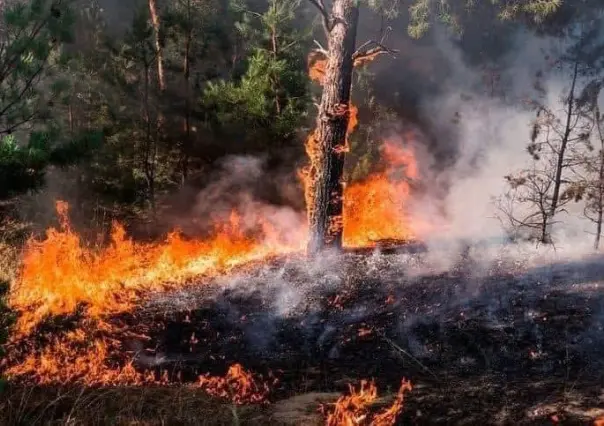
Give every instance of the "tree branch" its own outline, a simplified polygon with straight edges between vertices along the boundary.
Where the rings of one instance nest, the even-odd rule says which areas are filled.
[[[326,59],[328,56],[328,52],[317,40],[313,40],[313,42],[319,47],[316,49],[314,49],[318,52],[324,55]]]
[[[355,66],[361,65],[364,62],[372,59],[381,54],[389,54],[394,56],[399,51],[397,50],[388,48],[380,42],[374,40],[370,40],[362,44],[353,54],[352,57]],[[370,46],[374,46],[374,47],[367,49]]]
[[[313,4],[319,11],[322,16],[322,22],[326,37],[330,34],[332,28],[331,19],[325,7],[323,0],[309,0],[311,4]]]

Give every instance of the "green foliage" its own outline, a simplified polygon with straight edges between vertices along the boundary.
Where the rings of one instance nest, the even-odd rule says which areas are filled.
[[[206,110],[212,112],[212,124],[219,131],[227,134],[232,137],[243,138],[249,143],[270,148],[271,142],[279,145],[292,138],[304,119],[308,103],[308,79],[305,69],[305,54],[309,34],[302,33],[292,27],[300,2],[296,0],[272,0],[264,13],[253,12],[245,9],[245,5],[235,3],[234,8],[241,12],[241,19],[235,24],[240,36],[249,41],[251,55],[246,61],[246,70],[239,81],[228,81],[210,82],[205,89],[202,102]]]
[[[0,52],[0,135],[4,135],[0,141],[0,198],[10,197],[28,190],[37,188],[42,184],[46,167],[53,164],[62,166],[72,164],[85,155],[100,141],[99,135],[92,132],[83,132],[78,136],[61,138],[58,124],[51,115],[57,107],[56,103],[65,104],[66,94],[71,88],[69,82],[58,74],[65,65],[66,57],[62,52],[63,44],[70,41],[74,22],[74,15],[67,0],[32,0],[27,2],[12,2],[3,10],[2,23],[5,30]]]
[[[59,137],[56,130],[50,131],[35,131],[30,134],[29,141],[24,145],[18,144],[15,137],[11,135],[5,136],[0,142],[0,199],[7,198],[31,190],[39,188],[43,183],[46,168],[50,165],[67,166],[81,160],[100,145],[103,136],[98,132],[92,132],[84,133],[75,138],[64,143],[58,143]]]
[[[247,71],[239,82],[231,82],[222,81],[215,83],[209,83],[204,93],[204,102],[207,108],[214,111],[217,122],[225,129],[233,129],[237,131],[244,131],[252,138],[259,136],[253,133],[258,130],[262,133],[272,133],[275,139],[291,137],[304,116],[306,105],[304,101],[305,91],[304,83],[305,77],[302,73],[289,68],[286,60],[277,59],[266,50],[258,49],[250,59]]]
[[[452,2],[448,0],[414,0],[409,9],[409,22],[408,31],[411,37],[419,39],[430,27],[430,20],[435,17],[457,33],[462,32],[461,17],[471,12],[478,2],[489,2],[497,12],[500,20],[508,20],[524,16],[539,22],[555,12],[562,5],[562,0],[466,0],[458,2]]]
[[[65,86],[58,83],[52,83],[43,89],[40,85],[41,81],[52,76],[52,67],[62,61],[61,48],[62,43],[69,41],[74,20],[68,1],[52,0],[32,0],[28,2],[14,2],[7,6],[2,15],[2,25],[6,30],[0,53],[0,132],[7,133],[44,116],[45,109]],[[45,97],[42,92],[48,92]]]

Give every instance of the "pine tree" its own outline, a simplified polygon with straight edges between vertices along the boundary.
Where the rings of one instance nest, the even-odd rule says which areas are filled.
[[[80,159],[101,141],[98,133],[83,133],[79,135],[62,135],[52,114],[56,103],[62,99],[69,84],[59,76],[65,57],[61,48],[71,40],[74,17],[69,0],[33,0],[29,2],[17,2],[6,5],[2,12],[2,31],[0,41],[0,198],[6,198],[39,187],[43,181],[45,169],[50,165],[68,165]]]
[[[294,25],[299,6],[299,0],[270,0],[267,9],[261,12],[247,9],[247,5],[234,5],[241,14],[241,18],[237,24],[239,36],[248,41],[246,45],[250,55],[246,59],[246,70],[238,81],[229,81],[209,82],[205,90],[203,101],[207,111],[211,111],[215,130],[246,143],[249,150],[275,151],[288,142],[293,141],[300,124],[304,121],[309,100],[308,91],[308,78],[304,70],[305,64],[305,51],[308,45],[308,35],[295,29]]]

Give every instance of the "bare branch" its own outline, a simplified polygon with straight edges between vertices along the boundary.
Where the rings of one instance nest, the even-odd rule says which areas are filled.
[[[331,31],[332,27],[331,19],[325,7],[323,0],[309,0],[311,4],[313,4],[319,11],[322,16],[322,21],[325,34],[327,37]]]
[[[355,66],[361,65],[362,63],[372,59],[381,54],[389,54],[393,56],[399,51],[397,50],[388,48],[379,42],[371,40],[366,42],[362,45],[353,53],[352,58]],[[368,47],[374,45],[372,48],[365,50]]]
[[[317,40],[313,40],[314,44],[315,44],[319,47],[318,48],[314,50],[322,54],[327,58],[328,56],[328,52]]]

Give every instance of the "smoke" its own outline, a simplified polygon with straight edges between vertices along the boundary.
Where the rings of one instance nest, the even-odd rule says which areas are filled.
[[[429,47],[431,54],[446,64],[447,73],[437,82],[437,89],[424,95],[417,103],[418,114],[417,123],[424,132],[425,138],[413,141],[418,155],[424,188],[418,192],[410,204],[412,223],[423,224],[427,222],[433,226],[420,226],[415,232],[436,251],[441,251],[444,246],[460,248],[464,244],[482,241],[503,242],[507,237],[506,223],[501,211],[499,201],[509,188],[504,176],[528,166],[531,159],[527,151],[530,135],[531,124],[535,118],[535,112],[527,108],[527,100],[541,97],[535,86],[538,75],[551,68],[551,58],[568,47],[568,42],[556,38],[536,35],[527,31],[517,31],[512,39],[513,47],[493,65],[482,63],[480,67],[470,64],[460,46],[443,30],[437,29],[431,37]],[[585,252],[592,243],[592,236],[588,234],[591,224],[582,218],[582,205],[574,204],[560,214],[553,231],[554,239],[560,247],[572,245],[575,250]],[[563,72],[551,72],[545,76],[542,86],[546,90],[545,103],[549,109],[563,115],[563,96],[570,83],[568,74]],[[443,159],[442,152],[450,154]],[[443,245],[442,239],[451,240]]]
[[[264,158],[251,156],[228,156],[220,161],[215,172],[207,176],[207,182],[200,191],[197,187],[188,187],[171,197],[168,203],[171,207],[162,213],[162,229],[178,228],[187,235],[196,236],[212,230],[218,224],[230,223],[245,233],[255,234],[267,244],[277,243],[294,248],[306,239],[306,216],[303,210],[296,208],[295,194],[300,194],[301,190],[290,174],[267,170]]]

